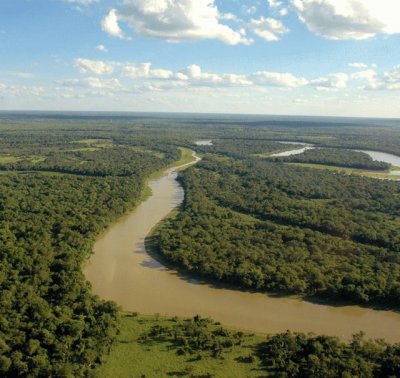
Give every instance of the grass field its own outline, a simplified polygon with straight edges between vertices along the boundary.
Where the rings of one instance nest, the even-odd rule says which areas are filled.
[[[175,324],[174,318],[167,318],[155,316],[138,316],[122,313],[120,334],[104,364],[95,370],[94,377],[111,377],[115,378],[136,377],[156,378],[163,377],[208,377],[229,378],[256,377],[265,376],[266,372],[262,370],[256,357],[252,363],[238,362],[237,358],[252,355],[255,345],[264,340],[262,337],[248,334],[244,336],[244,341],[241,346],[234,346],[228,351],[223,353],[221,357],[215,358],[208,356],[204,356],[199,361],[197,354],[178,355],[176,351],[169,342],[149,342],[143,343],[138,341],[140,335],[149,331],[152,326],[159,325],[166,326]]]
[[[39,163],[45,160],[44,156],[37,155],[27,156],[14,156],[9,155],[5,156],[0,156],[0,164],[6,164],[15,163],[21,161],[28,161],[34,164]]]

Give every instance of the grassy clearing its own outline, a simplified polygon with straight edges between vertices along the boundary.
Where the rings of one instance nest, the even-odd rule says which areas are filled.
[[[28,161],[34,164],[36,164],[42,162],[46,159],[44,156],[37,155],[27,156],[11,156],[7,155],[9,156],[0,156],[0,164],[9,164],[18,162],[23,161]]]
[[[99,150],[103,148],[108,148],[113,147],[115,146],[112,141],[113,140],[107,139],[83,139],[85,140],[80,140],[71,142],[70,143],[84,145],[82,146],[84,147],[74,148],[67,151],[74,152],[94,152]]]
[[[160,159],[164,159],[165,158],[165,154],[161,152],[152,150],[151,149],[147,149],[143,147],[139,146],[134,146],[136,147],[132,147],[133,150],[137,152],[146,153],[148,153],[154,156],[155,156]]]
[[[94,152],[99,150],[101,148],[97,147],[86,147],[82,148],[78,148],[67,150],[70,152]]]
[[[247,377],[259,377],[266,374],[261,369],[257,358],[252,362],[248,363],[238,362],[237,358],[252,355],[255,345],[264,340],[261,336],[246,334],[242,345],[234,346],[228,351],[223,353],[221,357],[215,358],[208,356],[203,356],[199,361],[196,354],[178,355],[176,351],[168,341],[162,342],[139,342],[138,338],[144,333],[149,331],[154,325],[169,326],[175,325],[176,319],[153,316],[137,316],[122,313],[120,334],[113,346],[110,354],[105,361],[94,373],[94,377],[144,377],[148,378],[171,377],[228,377],[232,378]]]
[[[37,155],[38,156],[31,156],[27,159],[32,163],[35,164],[40,163],[46,160],[46,157]]]
[[[81,139],[83,140],[74,141],[71,143],[76,143],[88,145],[99,145],[97,146],[103,145],[101,146],[109,145],[113,144],[111,139]]]
[[[170,168],[181,166],[195,161],[192,150],[188,149],[189,148],[178,147],[181,152],[181,156],[179,160],[171,163],[166,167],[159,171],[155,172],[150,176],[148,180],[154,179],[160,176],[166,170]],[[184,169],[188,167],[182,167],[184,168],[180,168],[180,169]]]
[[[13,163],[17,162],[19,159],[18,157],[12,156],[1,156],[0,159],[0,164],[4,164]]]
[[[360,169],[332,166],[316,164],[306,163],[285,163],[293,166],[299,166],[307,168],[316,169],[320,169],[343,173],[356,175],[373,178],[384,179],[400,179],[400,175],[391,175],[386,172],[382,173]]]

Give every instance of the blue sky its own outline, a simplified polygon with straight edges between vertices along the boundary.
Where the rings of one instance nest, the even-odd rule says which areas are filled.
[[[400,13],[400,1],[394,0],[119,0],[0,0],[0,110],[82,110],[208,112],[274,114],[394,117],[400,117],[400,22],[396,19]]]

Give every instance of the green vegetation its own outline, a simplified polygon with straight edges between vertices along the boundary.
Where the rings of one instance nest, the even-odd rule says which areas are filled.
[[[191,319],[165,318],[157,316],[145,317],[134,314],[123,314],[121,324],[120,333],[103,365],[97,368],[94,373],[94,377],[141,377],[152,378],[173,376],[178,377],[212,377],[216,378],[233,377],[314,377],[318,378],[355,377],[397,377],[400,373],[399,362],[400,354],[400,344],[391,346],[381,341],[366,340],[362,334],[356,334],[348,344],[334,337],[309,335],[288,332],[267,337],[225,328],[209,319],[203,319],[197,316]]]
[[[95,377],[139,377],[144,376],[148,378],[175,376],[196,377],[259,377],[261,368],[258,358],[254,355],[254,345],[263,341],[262,337],[227,329],[207,319],[196,318],[192,319],[167,318],[156,316],[147,317],[123,314],[121,324],[120,333],[103,365],[96,369]],[[208,348],[209,343],[214,345],[222,342],[225,346],[218,345],[217,350],[221,349],[221,354],[215,355]]]
[[[117,308],[115,304],[101,300],[90,293],[90,288],[81,271],[81,266],[90,254],[95,238],[107,225],[133,207],[140,198],[145,180],[151,173],[179,158],[180,153],[176,148],[164,146],[165,160],[149,154],[138,153],[126,147],[121,153],[111,148],[104,154],[99,151],[88,152],[82,157],[91,164],[80,165],[79,156],[74,160],[67,160],[63,151],[54,154],[49,161],[32,165],[26,160],[10,164],[14,170],[45,170],[51,172],[12,172],[0,175],[0,243],[1,247],[0,262],[0,376],[85,376],[102,361],[104,355],[108,353],[117,332]],[[62,171],[76,174],[63,175]],[[51,134],[47,140],[52,143]]]
[[[188,320],[124,316],[120,324],[116,305],[93,296],[80,268],[91,253],[94,240],[101,231],[142,199],[147,178],[181,158],[179,165],[192,161],[190,149],[194,148],[204,156],[204,161],[182,173],[181,179],[187,194],[182,211],[168,221],[159,233],[158,242],[168,259],[192,272],[248,288],[348,300],[359,303],[383,303],[396,308],[400,296],[399,263],[399,184],[264,161],[253,156],[257,154],[279,152],[288,148],[278,141],[297,141],[335,148],[373,149],[400,155],[400,128],[391,121],[335,121],[273,120],[260,117],[119,116],[43,115],[1,114],[0,119],[0,320],[0,375],[6,377],[35,376],[76,377],[91,375],[95,371],[101,376],[232,376],[331,376],[341,369],[343,377],[357,376],[380,377],[399,376],[399,346],[363,340],[358,336],[349,345],[329,337],[288,334],[265,337],[246,335],[200,318]],[[193,147],[196,139],[213,139],[214,146]]]
[[[399,304],[400,292],[400,188],[398,183],[371,179],[297,167],[255,159],[228,160],[206,155],[203,161],[180,174],[186,195],[182,210],[175,218],[168,220],[158,232],[158,245],[163,256],[173,263],[190,272],[246,288],[298,294],[305,296],[374,304],[379,303],[396,308]]]
[[[368,170],[384,171],[390,169],[390,164],[384,162],[374,161],[368,154],[361,152],[341,149],[323,148],[309,149],[302,153],[285,157],[280,157],[270,158],[275,161],[317,164],[331,166],[353,168]]]

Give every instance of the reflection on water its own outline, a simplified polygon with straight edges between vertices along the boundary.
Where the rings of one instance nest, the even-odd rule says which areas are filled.
[[[316,304],[294,299],[272,297],[261,293],[252,293],[214,287],[191,279],[187,279],[175,271],[166,268],[145,253],[144,239],[154,226],[158,223],[183,200],[184,192],[176,180],[176,172],[168,170],[166,174],[150,183],[153,195],[104,233],[95,243],[94,252],[84,271],[93,288],[93,292],[103,298],[113,300],[125,310],[149,314],[157,313],[172,316],[193,316],[197,314],[211,317],[227,325],[249,330],[268,333],[283,332],[288,330],[329,334],[347,338],[359,330],[365,331],[368,336],[376,338],[381,337],[391,341],[400,341],[400,314],[389,311],[376,311],[355,306],[337,307]]]
[[[281,157],[295,155],[300,154],[310,149],[314,149],[316,147],[311,146],[307,146],[300,149],[288,150],[290,151],[284,151],[279,153],[271,154],[270,157]]]

